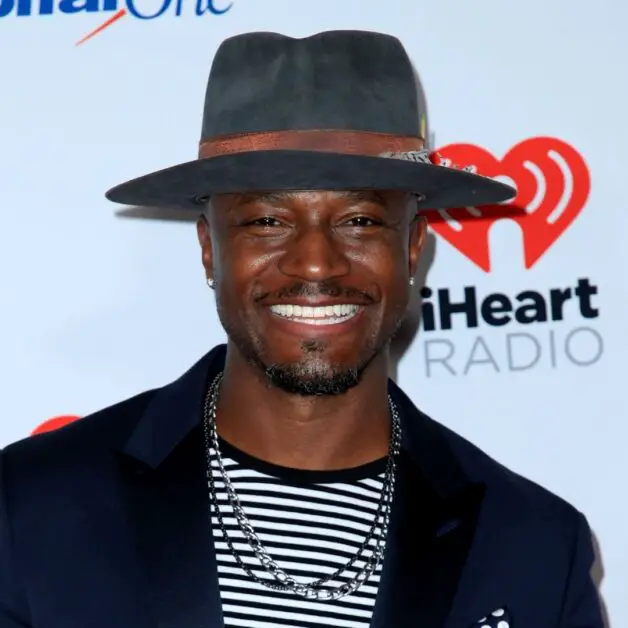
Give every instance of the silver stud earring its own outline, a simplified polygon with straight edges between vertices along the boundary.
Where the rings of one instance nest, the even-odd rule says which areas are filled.
[[[414,286],[415,282],[415,280],[412,276],[409,280],[409,284],[410,286]]]
[[[209,288],[213,290],[214,288],[214,282],[213,278],[208,277],[207,280],[207,284]]]

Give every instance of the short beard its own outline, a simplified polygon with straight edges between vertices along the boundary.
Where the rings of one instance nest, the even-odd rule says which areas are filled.
[[[343,394],[359,384],[366,365],[362,365],[357,368],[327,368],[325,372],[316,370],[309,362],[283,365],[272,365],[263,369],[272,385],[290,394],[305,396],[335,396]]]
[[[335,396],[343,394],[360,383],[363,373],[373,360],[385,347],[387,342],[378,347],[374,345],[365,358],[357,364],[351,366],[331,364],[315,356],[325,349],[316,342],[304,342],[302,346],[304,356],[304,360],[286,364],[271,364],[265,363],[254,345],[236,334],[230,334],[230,338],[246,361],[263,372],[271,385],[287,393],[306,397],[317,396]]]

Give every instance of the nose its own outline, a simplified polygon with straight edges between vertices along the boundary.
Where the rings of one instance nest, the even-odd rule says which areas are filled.
[[[350,262],[342,250],[342,246],[339,242],[335,241],[332,233],[321,224],[304,229],[298,237],[292,239],[285,252],[279,260],[279,269],[283,274],[310,282],[320,282],[348,274],[350,270]]]

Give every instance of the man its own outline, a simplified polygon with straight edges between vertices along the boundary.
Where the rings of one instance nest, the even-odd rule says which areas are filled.
[[[474,446],[421,413],[388,377],[388,347],[406,312],[426,231],[417,210],[497,203],[513,197],[513,189],[468,171],[432,164],[425,149],[414,71],[401,43],[389,36],[362,32],[331,32],[300,40],[263,32],[228,39],[217,52],[207,89],[199,159],[122,184],[107,194],[115,202],[199,209],[198,232],[204,270],[229,342],[212,350],[177,381],[107,408],[60,430],[13,444],[2,453],[2,521],[0,555],[0,628],[140,628],[299,627],[406,627],[601,628],[598,597],[589,575],[593,556],[586,518],[564,501],[497,464]]]

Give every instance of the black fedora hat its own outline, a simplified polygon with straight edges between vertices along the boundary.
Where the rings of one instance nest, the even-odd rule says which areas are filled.
[[[195,209],[214,194],[293,190],[399,190],[419,194],[421,210],[495,204],[514,197],[514,188],[464,169],[433,164],[425,144],[426,111],[420,100],[416,74],[401,41],[389,35],[362,31],[328,31],[301,40],[274,33],[250,33],[229,38],[221,44],[213,62],[206,91],[198,158],[120,184],[106,192],[108,200],[129,205]]]

